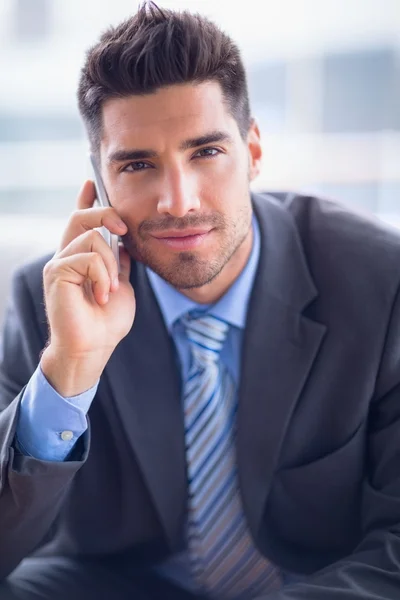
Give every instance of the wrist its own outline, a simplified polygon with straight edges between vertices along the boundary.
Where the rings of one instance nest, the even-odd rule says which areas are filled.
[[[45,378],[60,396],[68,398],[80,395],[96,385],[110,356],[99,353],[93,353],[89,355],[74,356],[67,354],[61,349],[52,347],[50,344],[43,352],[40,363],[40,367]]]

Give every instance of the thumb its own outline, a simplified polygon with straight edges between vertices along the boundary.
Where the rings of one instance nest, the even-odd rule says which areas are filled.
[[[122,244],[119,247],[120,269],[119,277],[121,281],[125,281],[129,282],[131,266],[131,260],[130,256]]]

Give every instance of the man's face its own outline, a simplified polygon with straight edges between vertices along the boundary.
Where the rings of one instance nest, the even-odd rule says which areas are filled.
[[[153,94],[109,100],[103,107],[103,132],[100,149],[101,170],[110,201],[128,227],[128,233],[124,239],[124,245],[133,258],[142,262],[178,289],[198,288],[214,280],[235,257],[251,235],[251,209],[249,181],[258,174],[260,155],[258,128],[252,124],[246,142],[241,138],[237,123],[227,110],[219,84],[214,81],[198,84],[175,85],[160,90]]]

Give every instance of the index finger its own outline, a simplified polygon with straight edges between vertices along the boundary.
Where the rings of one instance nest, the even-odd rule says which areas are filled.
[[[77,204],[77,209],[85,209],[93,207],[96,197],[96,193],[95,189],[94,182],[88,179],[83,185],[78,195]]]

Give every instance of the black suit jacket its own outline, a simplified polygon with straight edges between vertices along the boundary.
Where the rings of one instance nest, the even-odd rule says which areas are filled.
[[[290,194],[272,195],[252,195],[261,230],[261,257],[248,311],[243,350],[239,395],[237,447],[240,491],[249,528],[258,549],[283,569],[309,575],[307,581],[268,596],[272,599],[347,600],[400,599],[400,346],[400,233],[330,202]],[[41,546],[40,552],[79,556],[116,557],[136,565],[153,563],[183,548],[186,512],[186,482],[183,423],[180,395],[180,376],[174,348],[142,265],[133,264],[131,280],[137,297],[137,315],[131,332],[117,347],[104,372],[89,414],[90,426],[68,461],[58,464],[20,455],[12,448],[23,389],[37,365],[48,334],[42,294],[42,271],[46,258],[20,270],[16,275],[4,329],[0,375],[0,483],[0,578],[11,572],[22,558]]]

